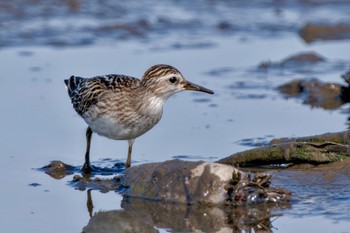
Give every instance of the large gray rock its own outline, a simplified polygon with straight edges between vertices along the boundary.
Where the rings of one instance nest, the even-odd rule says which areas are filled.
[[[171,160],[160,163],[150,163],[132,167],[126,170],[125,175],[120,182],[123,188],[121,192],[124,196],[135,197],[161,201],[190,204],[207,204],[211,205],[230,204],[238,205],[274,202],[274,203],[287,201],[289,197],[289,192],[281,188],[273,188],[269,187],[271,175],[258,173],[254,178],[248,175],[231,166],[216,163],[202,162],[204,161],[194,162],[175,160]]]

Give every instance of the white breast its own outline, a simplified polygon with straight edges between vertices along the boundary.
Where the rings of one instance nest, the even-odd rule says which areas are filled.
[[[99,118],[96,118],[92,120],[90,119],[85,119],[86,123],[89,125],[93,132],[94,132],[100,135],[111,139],[120,140],[125,140],[132,139],[138,137],[137,130],[130,128],[124,126],[115,121],[111,118],[103,117]]]
[[[150,115],[162,115],[163,106],[165,101],[165,99],[154,96],[149,99],[149,104],[145,106],[147,106],[148,107],[144,110],[148,112],[149,112]]]
[[[140,136],[148,131],[156,125],[159,121],[161,119],[163,106],[165,101],[164,99],[157,97],[151,97],[139,110],[138,114],[136,114],[134,118],[130,118],[127,122],[129,123],[121,122],[118,118],[118,112],[104,112],[99,109],[103,103],[102,101],[98,104],[92,107],[85,113],[83,117],[86,122],[90,127],[92,131],[100,135],[111,139],[120,140],[125,140],[134,139]]]

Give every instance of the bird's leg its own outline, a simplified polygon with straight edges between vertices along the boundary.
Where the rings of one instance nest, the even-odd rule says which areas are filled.
[[[85,173],[89,173],[93,170],[92,169],[90,162],[90,149],[92,133],[93,133],[90,127],[88,127],[86,131],[86,140],[87,144],[86,145],[85,162],[82,169]]]
[[[132,149],[134,141],[134,139],[129,139],[131,140],[128,140],[129,147],[128,148],[128,154],[126,163],[125,168],[126,169],[130,167],[131,165],[131,159]]]

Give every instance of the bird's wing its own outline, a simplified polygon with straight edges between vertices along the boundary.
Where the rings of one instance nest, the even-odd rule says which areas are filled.
[[[98,76],[91,78],[83,78],[76,76],[72,76],[68,79],[64,80],[68,90],[68,94],[71,99],[74,108],[78,114],[82,116],[90,107],[98,102],[101,95],[109,91],[119,91],[125,88],[131,88],[138,85],[139,80],[135,78],[129,76],[110,74],[108,75]]]

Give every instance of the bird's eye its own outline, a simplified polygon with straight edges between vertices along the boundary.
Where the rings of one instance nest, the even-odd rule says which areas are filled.
[[[177,80],[178,79],[174,76],[170,78],[169,77],[169,81],[172,83],[175,83]]]

